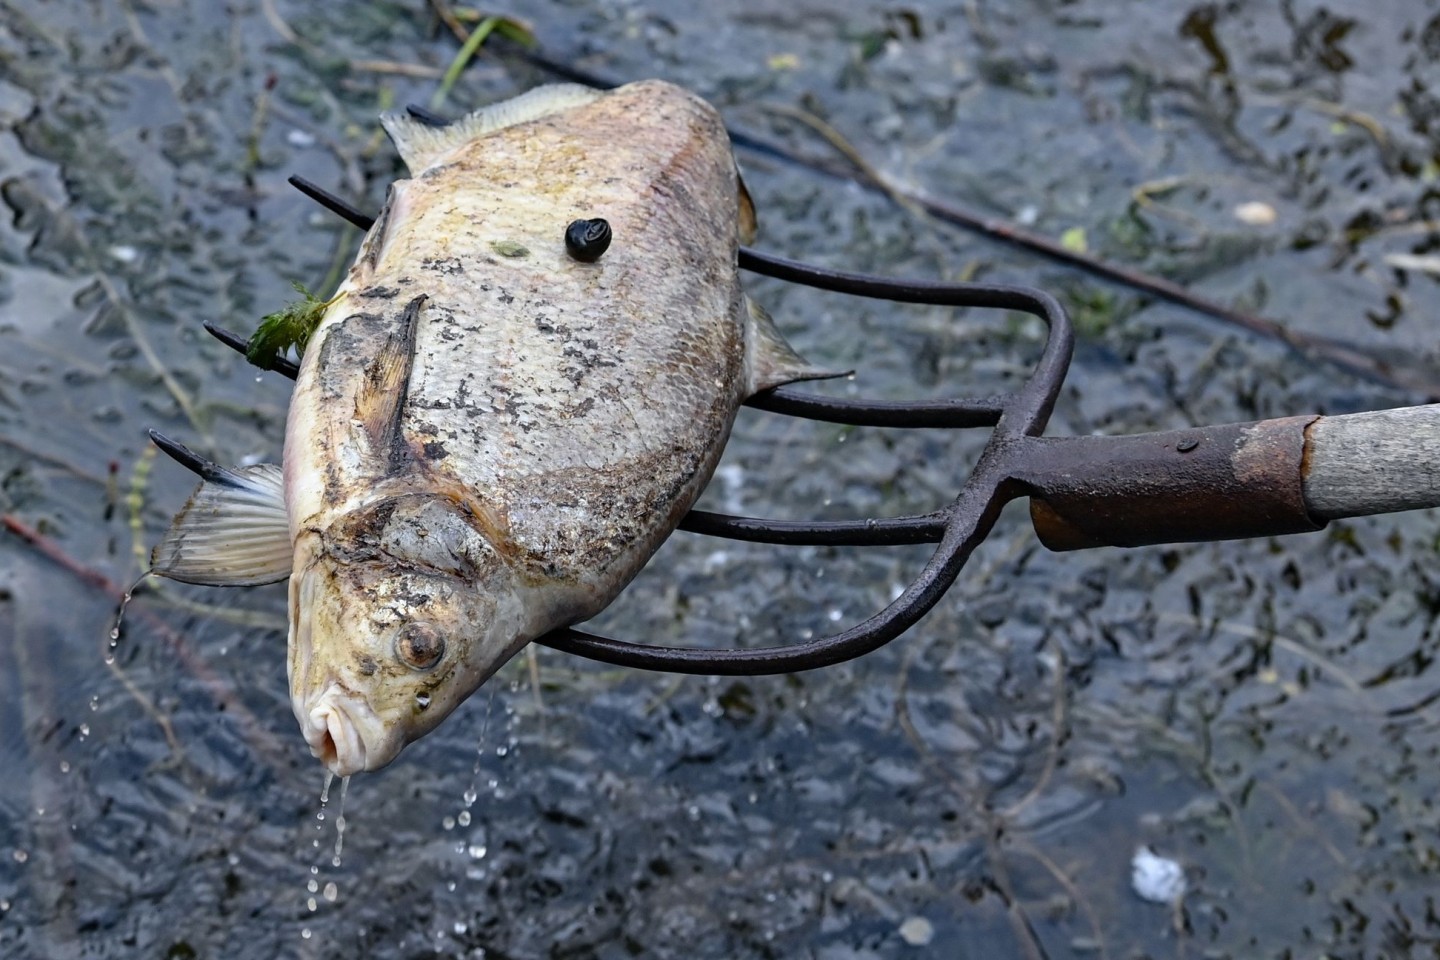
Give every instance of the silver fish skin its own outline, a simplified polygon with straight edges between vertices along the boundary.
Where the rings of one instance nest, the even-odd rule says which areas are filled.
[[[154,555],[157,573],[199,583],[255,583],[290,575],[289,681],[294,712],[314,755],[339,776],[380,768],[436,725],[531,639],[595,615],[619,594],[691,507],[714,471],[739,405],[752,393],[792,380],[834,375],[805,364],[740,288],[736,245],[753,234],[754,216],[719,115],[699,97],[665,82],[645,81],[602,94],[574,86],[544,87],[438,130],[397,115],[383,120],[413,175],[392,185],[384,208],[306,349],[289,411],[282,472],[263,464],[201,486]],[[598,261],[582,262],[566,251],[565,232],[573,220],[608,220],[614,239]]]

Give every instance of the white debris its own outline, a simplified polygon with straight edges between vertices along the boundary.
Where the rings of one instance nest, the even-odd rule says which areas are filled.
[[[1277,212],[1273,206],[1263,202],[1255,201],[1238,204],[1233,211],[1234,216],[1243,223],[1253,226],[1267,226],[1275,223],[1278,217]]]
[[[1137,895],[1147,901],[1157,903],[1171,903],[1183,896],[1186,890],[1186,882],[1182,866],[1177,862],[1157,855],[1147,847],[1138,848],[1132,860],[1132,886]]]
[[[110,247],[109,253],[116,260],[123,263],[131,263],[138,259],[139,255],[138,249],[132,246],[126,245],[117,245]]]
[[[919,916],[912,916],[901,923],[898,929],[899,934],[906,944],[917,947],[929,945],[933,940],[935,931],[932,923],[923,917]]]
[[[1433,274],[1440,274],[1440,257],[1432,255],[1419,255],[1399,253],[1393,253],[1382,256],[1383,262],[1396,269],[1421,271]]]
[[[304,148],[312,146],[316,143],[316,137],[308,132],[298,129],[290,129],[286,135],[286,140],[292,146],[299,148]]]

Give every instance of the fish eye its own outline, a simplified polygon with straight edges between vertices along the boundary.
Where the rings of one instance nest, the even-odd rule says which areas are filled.
[[[567,251],[574,260],[588,263],[595,262],[608,248],[612,239],[612,228],[604,218],[574,220],[566,229],[564,238]]]
[[[443,656],[445,651],[445,641],[433,625],[422,622],[411,622],[402,626],[397,633],[394,644],[396,657],[406,665],[416,670],[427,670],[433,668]]]

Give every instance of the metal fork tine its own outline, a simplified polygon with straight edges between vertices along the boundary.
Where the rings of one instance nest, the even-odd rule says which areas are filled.
[[[769,412],[819,421],[861,426],[912,428],[953,428],[992,427],[997,423],[1010,396],[976,399],[949,399],[934,401],[870,401],[833,398],[807,393],[788,387],[780,387],[757,395],[746,401],[746,405]]]
[[[178,463],[207,482],[230,487],[244,486],[243,480],[233,472],[201,456],[182,444],[169,438],[152,428],[147,433],[159,449]]]
[[[244,355],[248,354],[248,341],[244,338],[235,333],[210,322],[206,322],[202,325],[208,333],[227,346]],[[293,380],[298,376],[298,365],[284,357],[276,356],[271,361],[269,369]]]
[[[416,104],[407,104],[405,110],[410,116],[424,124],[435,127],[442,127],[447,126],[452,122],[449,118]]]
[[[939,542],[944,532],[947,515],[942,513],[879,519],[819,522],[805,521],[786,521],[727,515],[693,509],[679,525],[679,529],[694,533],[742,541],[786,545],[836,546],[889,546]]]
[[[374,218],[364,213],[332,193],[304,178],[293,175],[286,179],[288,183],[305,195],[359,228],[368,231],[374,224]]]

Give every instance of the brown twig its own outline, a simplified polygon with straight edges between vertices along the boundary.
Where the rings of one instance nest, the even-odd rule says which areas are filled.
[[[463,44],[469,39],[469,30],[459,20],[444,0],[431,0],[431,7],[439,18],[459,41]]]
[[[1037,936],[1030,920],[1013,887],[1001,845],[1003,822],[996,816],[987,832],[987,861],[995,887],[1005,904],[1008,919],[1027,960],[1044,960],[1048,956]]]
[[[444,71],[433,66],[386,60],[364,59],[350,60],[349,68],[353,71],[405,76],[426,79],[438,79],[443,76]]]
[[[1000,816],[1007,821],[1012,821],[1043,793],[1058,766],[1062,742],[1066,739],[1065,734],[1067,705],[1066,686],[1067,673],[1063,650],[1057,643],[1055,647],[1056,655],[1054,689],[1052,705],[1052,731],[1044,765],[1038,778],[1027,793],[1012,805],[1000,812]]]
[[[104,487],[108,485],[109,480],[73,464],[57,456],[42,452],[11,438],[0,435],[0,444],[16,451],[29,460],[41,463],[66,472],[75,477]]]

